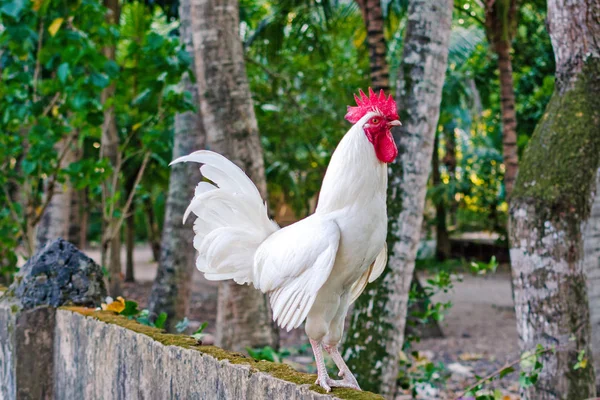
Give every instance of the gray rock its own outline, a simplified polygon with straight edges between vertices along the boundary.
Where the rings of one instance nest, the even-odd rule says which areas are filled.
[[[94,261],[83,253],[72,244],[60,238],[50,242],[29,259],[19,272],[14,282],[9,289],[8,293],[19,299],[22,308],[26,310],[42,305],[57,307],[67,303],[89,307],[98,306],[106,296],[106,289],[104,284],[102,270]]]

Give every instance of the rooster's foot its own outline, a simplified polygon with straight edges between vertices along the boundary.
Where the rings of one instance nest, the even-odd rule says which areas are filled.
[[[338,376],[344,378],[340,381],[337,382],[344,382],[351,386],[339,386],[342,387],[349,387],[358,390],[362,390],[353,374],[348,370],[349,371],[343,371],[343,370],[338,373]]]
[[[326,392],[330,392],[331,390],[331,386],[328,384],[334,380],[330,379],[327,375],[327,377],[318,377],[316,381],[315,382],[316,385],[318,385],[323,388]]]
[[[349,381],[351,380],[344,379],[340,380],[336,380],[329,378],[327,380],[327,384],[331,387],[349,388],[357,390],[361,390],[361,389],[356,381],[354,382]]]

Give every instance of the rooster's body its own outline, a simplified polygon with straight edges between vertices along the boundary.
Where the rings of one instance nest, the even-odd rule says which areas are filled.
[[[378,97],[371,91],[370,99],[361,92],[361,98],[357,98],[358,107],[350,107],[346,118],[355,124],[346,134],[333,154],[324,179],[315,214],[281,229],[268,218],[266,207],[256,187],[240,169],[221,155],[207,151],[198,151],[173,162],[192,161],[202,163],[201,171],[204,177],[215,183],[218,187],[206,182],[200,182],[184,218],[191,212],[197,215],[194,244],[199,253],[197,267],[210,280],[234,279],[238,284],[251,283],[258,289],[269,294],[274,318],[280,326],[288,330],[298,327],[306,319],[305,329],[314,349],[318,372],[317,382],[327,390],[332,386],[359,387],[337,350],[337,346],[342,337],[344,321],[349,307],[367,285],[380,275],[387,262],[386,240],[387,224],[386,198],[387,182],[387,163],[396,157],[397,151],[389,128],[399,124],[394,101],[381,93]],[[321,345],[330,353],[344,379],[339,381],[330,380],[323,363]]]

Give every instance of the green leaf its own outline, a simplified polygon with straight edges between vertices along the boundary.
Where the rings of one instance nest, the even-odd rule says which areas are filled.
[[[57,75],[60,82],[64,84],[66,81],[70,72],[69,64],[67,63],[63,63],[58,67],[57,71]]]
[[[36,168],[37,167],[36,163],[26,159],[25,159],[21,162],[21,166],[23,170],[23,171],[26,175],[30,175]]]
[[[128,300],[126,300],[125,303],[125,307],[120,313],[120,315],[127,316],[134,316],[139,314],[141,310],[138,310],[138,306],[137,302]]]
[[[25,6],[25,0],[9,0],[0,7],[0,12],[13,18],[18,19],[22,10]]]
[[[92,73],[91,76],[91,81],[94,86],[101,88],[106,88],[109,84],[109,79],[107,75],[99,73]]]
[[[499,374],[499,379],[501,379],[505,376],[515,371],[516,370],[512,367],[508,367],[503,369],[502,369]]]
[[[160,328],[158,329],[163,329],[167,319],[167,313],[162,311],[154,322],[155,327]]]
[[[133,101],[132,104],[135,106],[137,106],[143,103],[148,100],[151,96],[152,91],[150,89],[146,89],[140,93]]]
[[[189,319],[186,317],[184,317],[184,319],[178,322],[175,327],[177,333],[181,333],[185,331],[189,325]]]
[[[206,327],[208,326],[208,322],[203,322],[198,329],[194,332],[192,336],[194,335],[201,334]]]

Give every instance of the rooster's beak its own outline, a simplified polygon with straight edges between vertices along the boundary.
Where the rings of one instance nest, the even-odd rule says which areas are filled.
[[[395,120],[391,121],[387,123],[388,127],[400,126],[402,125],[400,121],[398,120]]]

